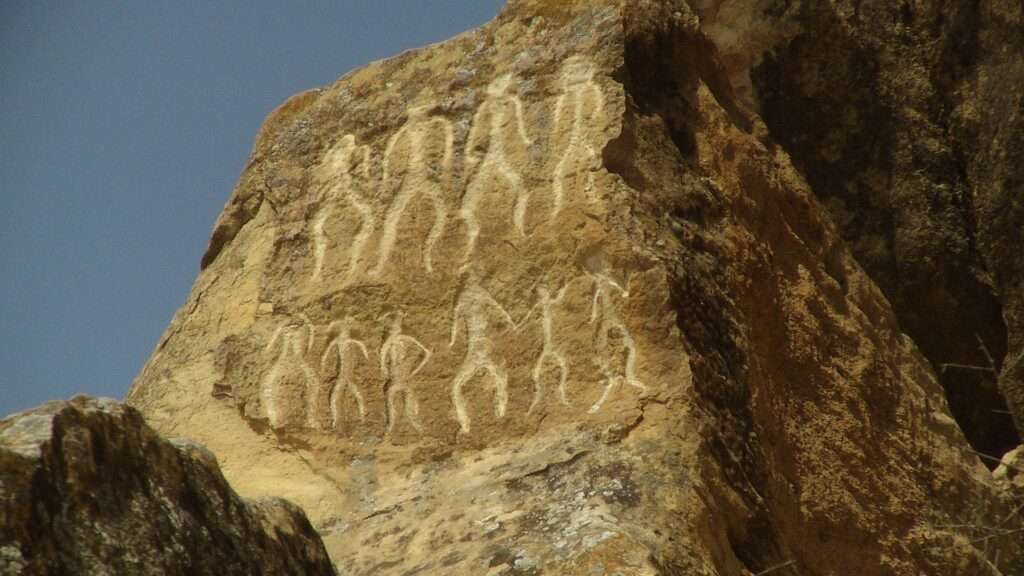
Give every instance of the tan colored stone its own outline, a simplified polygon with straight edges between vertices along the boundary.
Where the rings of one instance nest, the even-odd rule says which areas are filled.
[[[193,291],[128,395],[161,432],[197,438],[217,454],[230,481],[244,494],[285,496],[304,506],[344,574],[736,574],[790,562],[799,573],[964,574],[999,555],[1004,567],[1024,561],[1011,540],[994,540],[984,549],[956,526],[997,522],[1010,498],[977,459],[954,423],[932,367],[901,329],[887,299],[850,253],[833,221],[752,106],[750,92],[737,85],[758,51],[724,62],[686,2],[547,2],[516,0],[494,22],[445,42],[380,61],[287,102],[262,127],[249,164],[218,222]]]

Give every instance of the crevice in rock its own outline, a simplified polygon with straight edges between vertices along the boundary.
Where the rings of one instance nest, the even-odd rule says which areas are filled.
[[[567,459],[551,462],[538,469],[531,471],[507,480],[504,482],[514,482],[526,478],[540,475],[545,476],[552,472],[571,467],[577,462],[588,456],[591,450],[582,450],[571,455]]]
[[[1001,300],[987,279],[984,259],[978,251],[971,188],[960,149],[946,126],[934,125],[913,110],[925,112],[949,106],[903,90],[896,72],[880,56],[875,43],[896,51],[921,49],[913,42],[924,42],[939,34],[928,27],[952,28],[936,69],[944,71],[930,79],[938,89],[936,98],[949,97],[950,87],[972,62],[971,9],[967,5],[945,16],[903,18],[912,42],[904,48],[861,29],[850,32],[850,23],[828,4],[805,9],[802,17],[815,24],[770,55],[750,73],[772,138],[783,146],[835,221],[856,259],[887,296],[903,329],[912,338],[938,373],[953,415],[975,450],[998,456],[1020,443],[994,378],[1008,347]],[[893,6],[895,18],[906,16],[906,10]],[[936,137],[946,141],[924,146],[922,142]]]

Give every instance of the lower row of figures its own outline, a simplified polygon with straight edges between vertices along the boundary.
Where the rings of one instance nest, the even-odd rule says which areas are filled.
[[[532,389],[532,399],[525,413],[530,414],[546,399],[545,382],[562,406],[579,406],[585,396],[588,411],[595,414],[623,385],[643,392],[647,387],[636,377],[637,346],[625,322],[620,318],[611,296],[625,297],[628,293],[606,278],[596,280],[585,329],[564,333],[565,323],[556,321],[566,288],[554,295],[540,288],[538,301],[519,322],[483,290],[468,295],[456,305],[447,349],[442,358],[403,327],[403,313],[392,313],[378,349],[373,350],[352,333],[353,318],[333,322],[326,328],[326,345],[317,337],[315,325],[304,316],[284,322],[274,332],[266,348],[270,366],[259,381],[259,398],[262,410],[272,428],[301,427],[317,430],[329,430],[367,421],[369,406],[383,399],[386,434],[390,435],[401,422],[420,433],[424,431],[420,413],[421,395],[429,393],[428,402],[435,407],[439,387],[450,400],[450,411],[463,434],[471,431],[471,410],[466,399],[475,385],[492,390],[494,416],[504,418],[509,408],[509,382],[520,374]],[[520,337],[541,337],[510,363],[497,340]],[[570,370],[575,382],[600,382],[598,390],[568,392]],[[569,362],[585,348],[591,362]],[[460,325],[465,326],[465,348],[457,347]],[[372,383],[378,383],[373,401],[367,396]],[[574,342],[582,332],[589,343]]]

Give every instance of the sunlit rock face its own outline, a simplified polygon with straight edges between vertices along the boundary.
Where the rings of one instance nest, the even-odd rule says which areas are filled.
[[[164,439],[146,425],[138,411],[113,400],[79,396],[67,402],[53,402],[0,420],[0,575],[112,574],[169,575],[237,575],[262,573],[327,576],[335,574],[323,544],[300,508],[277,498],[244,501],[227,485],[212,454],[191,441]]]
[[[512,1],[494,22],[440,44],[371,64],[325,88],[294,96],[266,119],[238,185],[216,225],[195,286],[132,388],[129,399],[159,431],[194,438],[214,451],[231,483],[244,494],[284,496],[308,512],[343,574],[736,574],[779,566],[809,574],[976,574],[1024,563],[1019,542],[1001,536],[980,542],[974,527],[1021,527],[1022,518],[1010,518],[1012,493],[982,465],[951,415],[932,359],[921,354],[884,294],[858,261],[844,232],[762,113],[760,53],[736,56],[712,21],[708,2]],[[758,36],[759,49],[792,37],[783,27],[773,36]]]

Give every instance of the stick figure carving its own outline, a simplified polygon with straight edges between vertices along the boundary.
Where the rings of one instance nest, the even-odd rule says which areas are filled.
[[[552,143],[566,130],[565,122],[571,122],[562,155],[554,171],[552,186],[553,201],[552,216],[557,215],[563,206],[567,179],[575,189],[577,179],[583,177],[582,187],[589,201],[597,200],[594,188],[594,171],[600,167],[600,156],[595,144],[605,123],[604,115],[605,99],[600,87],[593,80],[595,71],[592,63],[578,56],[572,56],[564,63],[561,73],[561,82],[562,93],[555,102]],[[591,117],[585,118],[585,113]]]
[[[327,237],[323,227],[335,210],[334,201],[337,196],[358,212],[360,220],[360,226],[349,249],[347,270],[345,283],[350,282],[366,243],[375,230],[375,220],[373,211],[362,195],[370,181],[370,150],[368,146],[355,144],[355,135],[348,134],[342,138],[338,145],[328,152],[322,160],[319,170],[324,176],[325,182],[321,188],[318,208],[312,222],[312,236],[314,257],[313,280],[319,279],[322,272],[327,246]]]
[[[509,73],[492,81],[487,88],[487,97],[475,114],[466,145],[466,158],[467,172],[471,174],[458,216],[466,223],[468,234],[466,257],[472,256],[480,228],[476,213],[481,196],[491,187],[497,178],[503,179],[511,187],[516,198],[512,218],[514,226],[521,235],[525,235],[525,216],[529,194],[518,171],[509,161],[507,151],[516,145],[525,150],[532,144],[527,134],[521,100],[512,92],[513,80]]]
[[[520,323],[525,323],[535,310],[540,309],[540,320],[543,338],[543,345],[542,350],[533,368],[532,377],[534,384],[534,397],[528,410],[527,415],[538,405],[543,395],[543,382],[541,378],[547,362],[551,362],[559,369],[559,383],[558,387],[559,397],[562,404],[568,406],[566,383],[568,372],[567,362],[554,338],[553,317],[554,309],[562,300],[569,285],[565,284],[558,292],[556,296],[552,297],[549,289],[545,286],[540,286],[536,288],[539,300],[527,313]]]
[[[261,398],[266,415],[272,428],[276,428],[290,421],[290,414],[282,414],[282,407],[278,403],[282,381],[294,374],[300,374],[305,400],[306,425],[316,427],[315,408],[319,402],[320,380],[316,372],[307,360],[307,355],[311,352],[315,338],[315,328],[306,315],[301,315],[298,319],[285,320],[275,331],[264,352],[269,352],[277,347],[278,351],[275,360],[261,382]],[[294,406],[284,406],[283,408],[290,411],[295,410]]]
[[[628,297],[628,291],[613,280],[601,274],[592,274],[594,285],[590,323],[598,322],[597,343],[598,364],[605,378],[605,388],[599,400],[589,409],[590,414],[597,412],[609,397],[612,391],[624,383],[643,391],[648,388],[635,376],[636,350],[635,343],[625,324],[620,318],[612,301],[612,292],[618,292],[624,298]],[[624,350],[626,356],[622,374],[615,374],[608,360],[617,352],[611,349],[611,335],[617,332],[621,339]]]
[[[402,142],[408,145],[408,155],[405,175],[393,200],[387,210],[377,263],[370,274],[379,275],[388,261],[397,239],[399,224],[409,205],[418,195],[426,195],[431,202],[434,212],[434,222],[423,247],[424,266],[427,272],[433,272],[432,252],[443,231],[448,216],[441,183],[447,181],[450,173],[454,142],[454,133],[451,123],[443,117],[429,115],[434,105],[424,99],[421,104],[409,108],[407,122],[390,139],[385,151],[381,187],[386,190],[389,181],[393,176],[395,151]],[[443,138],[444,148],[439,168],[426,155],[428,138]]]
[[[463,361],[452,382],[452,396],[457,418],[462,433],[468,433],[470,429],[470,419],[462,392],[463,387],[481,370],[490,375],[494,382],[495,390],[495,415],[499,418],[504,417],[508,400],[507,383],[508,376],[504,365],[496,362],[493,358],[492,345],[489,334],[491,324],[490,315],[496,314],[511,327],[515,327],[515,323],[505,308],[499,303],[480,285],[475,272],[471,270],[467,273],[465,284],[454,308],[452,330],[449,348],[453,347],[457,339],[459,322],[464,322],[466,327],[467,350]]]
[[[337,374],[334,381],[330,387],[329,398],[332,429],[339,425],[341,396],[345,391],[352,395],[356,403],[360,422],[365,421],[366,410],[363,396],[351,375],[351,366],[347,361],[349,347],[354,345],[362,354],[364,359],[368,360],[368,352],[364,342],[350,337],[352,318],[347,316],[344,320],[331,322],[326,331],[331,334],[337,328],[337,333],[327,345],[321,357],[321,370],[324,371],[332,357],[337,357]]]
[[[380,369],[385,382],[387,413],[387,434],[391,433],[398,419],[396,401],[399,394],[404,396],[403,414],[413,428],[422,433],[423,429],[418,420],[418,403],[409,381],[423,368],[433,353],[415,338],[403,333],[404,312],[395,312],[388,333],[380,349]],[[410,369],[410,361],[417,352],[421,356],[414,368]]]

